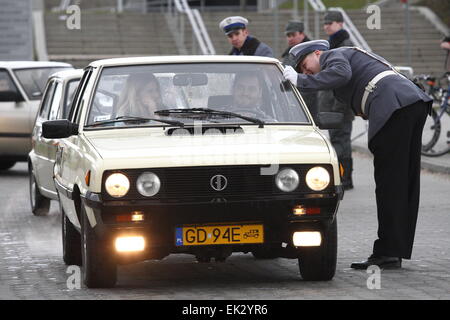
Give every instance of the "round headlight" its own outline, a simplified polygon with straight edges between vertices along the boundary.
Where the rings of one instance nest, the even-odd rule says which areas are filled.
[[[290,192],[294,190],[298,187],[299,183],[299,177],[296,171],[292,169],[289,168],[281,170],[277,175],[276,178],[276,184],[279,189],[285,192]]]
[[[157,175],[151,172],[143,172],[138,178],[136,182],[136,187],[140,194],[144,196],[149,197],[156,195],[159,191],[161,186],[161,184],[160,180]]]
[[[107,192],[110,196],[118,198],[122,197],[127,194],[128,190],[129,190],[130,184],[129,180],[124,174],[120,173],[115,173],[108,176],[108,177],[105,182],[105,187]]]
[[[330,182],[330,176],[328,172],[325,168],[321,167],[313,167],[307,172],[306,177],[306,182],[309,188],[315,191],[322,191],[328,186]]]

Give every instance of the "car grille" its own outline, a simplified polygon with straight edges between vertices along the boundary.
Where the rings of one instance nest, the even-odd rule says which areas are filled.
[[[241,166],[216,166],[161,168],[133,169],[108,171],[103,174],[102,193],[103,199],[108,200],[127,200],[150,199],[176,199],[180,200],[186,198],[192,199],[205,198],[228,198],[232,197],[247,198],[262,198],[273,195],[286,195],[287,193],[279,190],[275,184],[275,179],[276,175],[262,175],[260,170],[264,167],[257,165]],[[108,195],[104,189],[104,183],[109,174],[119,172],[126,174],[130,181],[130,190],[123,198],[117,199]],[[136,185],[136,180],[142,172],[153,172],[159,176],[161,183],[161,188],[159,193],[153,197],[148,198],[141,195],[137,190]],[[318,164],[306,164],[304,165],[280,165],[279,171],[285,168],[292,168],[298,172],[300,179],[299,186],[290,195],[309,193],[314,192],[306,185],[305,177],[308,170]],[[320,165],[327,169],[331,177],[331,181],[328,187],[320,193],[327,193],[334,192],[334,185],[332,167],[331,165]],[[212,185],[219,189],[225,185],[225,177],[226,179],[226,187],[222,190],[218,191],[213,189]],[[219,180],[210,181],[215,176],[221,176]]]

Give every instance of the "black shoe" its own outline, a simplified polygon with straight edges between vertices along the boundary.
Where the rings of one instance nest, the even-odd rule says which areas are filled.
[[[383,269],[397,269],[401,268],[402,260],[402,259],[397,257],[377,256],[371,255],[366,261],[362,262],[356,262],[351,264],[351,268],[361,270],[366,270],[369,266],[374,265],[375,265]]]

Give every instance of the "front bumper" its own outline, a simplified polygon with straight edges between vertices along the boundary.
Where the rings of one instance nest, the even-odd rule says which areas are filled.
[[[254,224],[264,224],[264,246],[276,246],[284,243],[291,246],[293,232],[301,230],[320,230],[327,227],[335,218],[340,201],[343,196],[343,187],[337,186],[334,193],[316,195],[311,193],[297,198],[281,197],[276,197],[269,199],[227,199],[221,202],[200,200],[187,203],[164,203],[146,200],[132,201],[102,201],[101,196],[95,193],[88,193],[82,200],[85,207],[90,209],[95,218],[95,225],[93,229],[98,237],[112,242],[115,237],[122,235],[143,235],[147,241],[146,251],[140,255],[149,258],[175,253],[190,252],[193,247],[176,246],[175,239],[175,229],[180,226],[193,225]],[[297,215],[293,214],[293,207],[301,205],[307,208],[320,208],[320,214],[316,209],[312,214]],[[120,217],[130,215],[135,212],[139,212],[145,219],[139,222],[120,222]],[[251,251],[256,245],[233,244],[230,248],[234,252]]]

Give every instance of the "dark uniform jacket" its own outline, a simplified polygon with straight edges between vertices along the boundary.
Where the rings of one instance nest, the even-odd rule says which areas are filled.
[[[316,122],[318,110],[318,93],[316,92],[301,92],[303,98],[308,108],[314,119]],[[292,55],[289,54],[289,52],[292,47],[288,47],[283,53],[281,57],[282,57],[282,63],[285,65],[289,65],[295,68],[295,62]],[[302,43],[310,41],[309,37],[305,37],[302,42]]]
[[[229,55],[240,55],[257,56],[274,57],[272,49],[266,44],[253,37],[249,36],[248,36],[243,45],[241,49],[234,48],[230,51]]]
[[[297,87],[304,91],[333,90],[334,96],[345,105],[351,107],[355,114],[362,115],[361,103],[365,88],[370,80],[383,71],[391,70],[388,66],[365,54],[352,48],[345,47],[322,52],[320,59],[321,72],[314,75],[298,74]],[[390,75],[378,82],[377,87],[369,96],[366,103],[365,113],[369,120],[369,128],[368,137],[370,141],[389,119],[394,111],[414,103],[420,100],[428,102],[431,108],[432,99],[409,80],[399,75]],[[383,58],[376,56],[384,62]]]
[[[289,53],[292,47],[289,47],[281,54],[282,62],[285,65],[289,65],[295,68],[295,63],[292,56]],[[305,37],[301,43],[311,41],[306,35]]]
[[[324,112],[344,110],[344,121],[352,121],[354,118],[354,114],[351,109],[347,107],[342,105],[339,101],[335,99],[332,91],[327,90],[325,91],[320,91],[318,95],[319,107],[319,111]],[[350,36],[346,30],[341,29],[330,37],[329,41],[330,45],[330,49],[333,49],[343,47],[350,47],[354,46],[353,42],[350,40]]]

